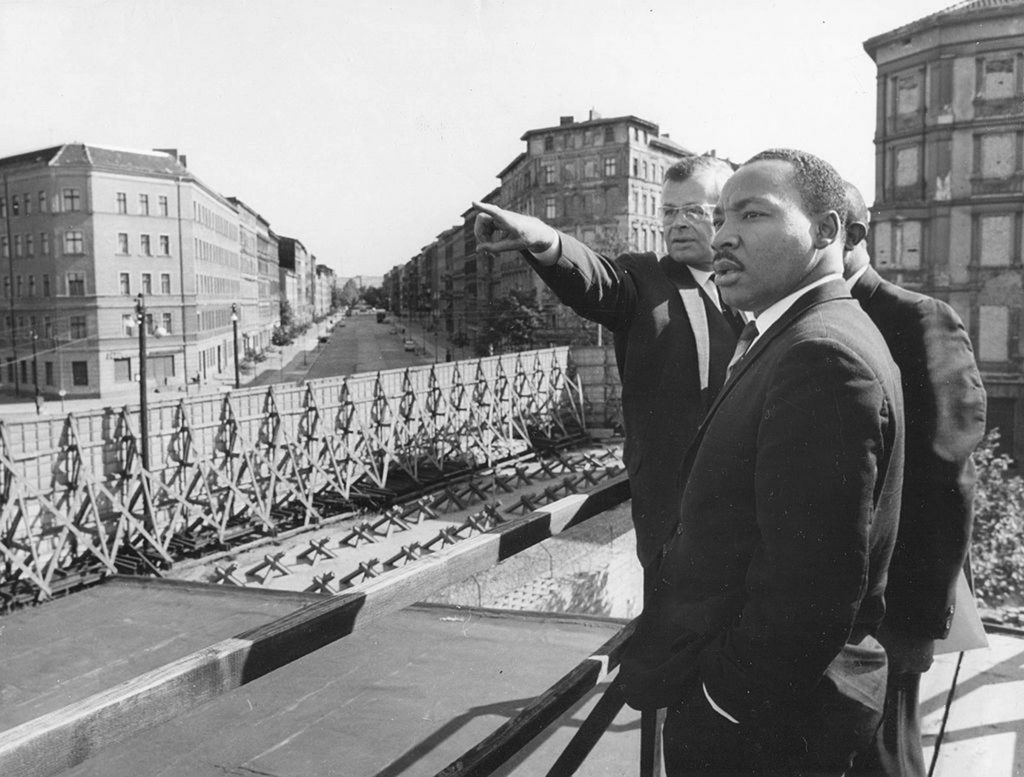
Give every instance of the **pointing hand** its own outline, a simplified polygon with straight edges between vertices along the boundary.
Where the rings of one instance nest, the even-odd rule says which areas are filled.
[[[537,218],[502,209],[497,206],[473,202],[473,206],[480,212],[475,216],[474,231],[478,250],[494,253],[509,250],[528,250],[535,253],[541,253],[558,243],[558,236],[555,230]]]

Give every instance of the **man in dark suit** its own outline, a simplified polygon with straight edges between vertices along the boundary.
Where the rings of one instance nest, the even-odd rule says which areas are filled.
[[[668,169],[662,192],[662,212],[668,255],[659,259],[654,253],[625,254],[613,260],[597,254],[582,243],[534,218],[480,203],[475,228],[479,250],[528,250],[527,259],[562,302],[583,316],[609,328],[614,334],[615,351],[622,387],[622,404],[626,436],[624,458],[630,480],[638,557],[645,570],[653,569],[676,521],[680,493],[676,477],[683,456],[703,416],[721,385],[742,323],[737,314],[723,310],[712,278],[711,215],[723,185],[733,171],[725,161],[706,156],[685,158]]]
[[[885,572],[896,536],[903,463],[903,411],[899,375],[881,335],[849,293],[842,279],[844,190],[842,180],[830,165],[805,152],[774,149],[751,158],[724,186],[716,217],[714,272],[726,304],[757,314],[740,338],[731,372],[684,459],[680,520],[660,566],[655,587],[622,663],[619,682],[627,702],[639,709],[668,708],[663,731],[665,762],[669,775],[722,774],[843,775],[856,751],[868,746],[883,712],[886,654],[874,637],[884,611]]]
[[[953,617],[957,581],[969,548],[975,475],[970,455],[985,433],[986,396],[968,336],[959,317],[947,303],[900,287],[881,278],[871,266],[865,243],[870,216],[859,190],[847,182],[846,240],[844,274],[851,292],[881,332],[900,370],[906,409],[906,453],[899,529],[886,589],[886,614],[879,635],[890,662],[885,715],[872,749],[858,759],[855,774],[879,774],[894,777],[923,777],[927,774],[922,751],[918,705],[920,677],[931,666],[936,639],[947,637]]]

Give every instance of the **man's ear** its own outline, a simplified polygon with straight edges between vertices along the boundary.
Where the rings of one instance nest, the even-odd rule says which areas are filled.
[[[814,244],[815,248],[822,249],[836,241],[840,237],[841,220],[837,211],[831,210],[817,217],[817,222],[815,227]]]
[[[845,250],[850,251],[866,238],[867,228],[863,222],[855,221],[847,225],[846,230]]]

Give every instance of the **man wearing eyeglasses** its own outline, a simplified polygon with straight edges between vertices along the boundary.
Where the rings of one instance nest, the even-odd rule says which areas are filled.
[[[724,183],[732,173],[731,165],[713,156],[691,156],[668,169],[662,190],[662,214],[668,255],[660,258],[652,253],[628,253],[614,259],[599,255],[574,238],[558,231],[538,219],[480,203],[474,228],[480,251],[519,250],[565,305],[613,331],[616,357],[622,385],[622,403],[626,434],[624,457],[631,484],[633,521],[636,530],[637,554],[648,580],[678,519],[680,492],[677,476],[684,455],[707,408],[721,388],[742,322],[737,314],[723,307],[712,277],[712,215]]]

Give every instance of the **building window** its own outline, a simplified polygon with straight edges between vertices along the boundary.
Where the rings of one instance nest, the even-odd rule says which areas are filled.
[[[1006,307],[998,306],[980,306],[979,311],[979,361],[988,362],[1007,362],[1008,356],[1009,312]]]
[[[21,235],[14,235],[14,241],[15,257],[19,258],[23,256],[23,240]]]
[[[78,272],[71,272],[66,275],[69,296],[85,296],[85,278],[84,273]]]
[[[65,255],[76,255],[84,253],[84,236],[82,231],[76,230],[69,230],[64,233],[64,246],[63,250]]]
[[[20,299],[23,295],[23,279],[21,275],[17,275],[16,277],[15,296]]]
[[[50,252],[49,239],[49,234],[41,231],[40,236],[40,251],[43,256],[48,256]]]
[[[908,220],[899,222],[880,222],[874,228],[874,254],[877,266],[881,268],[890,267],[898,267],[904,269],[920,269],[922,231],[921,222]]]
[[[28,297],[35,297],[36,291],[36,283],[34,274],[33,275],[28,276]]]
[[[544,151],[550,151],[554,150],[554,139],[552,135],[547,135],[544,139]]]
[[[616,176],[616,159],[613,157],[604,158],[604,177]]]
[[[158,207],[159,215],[165,217],[169,215],[168,199],[167,196],[162,195],[158,197]]]
[[[134,332],[135,314],[122,314],[121,320],[123,336],[133,336]]]
[[[114,383],[128,383],[132,381],[131,368],[131,358],[119,358],[113,360],[114,370]]]
[[[988,179],[1002,179],[1011,177],[1016,169],[1015,159],[1017,142],[1015,133],[988,133],[980,137],[980,142],[977,147],[980,154],[980,159],[976,165],[976,172],[980,172],[982,177]]]
[[[72,212],[79,211],[81,206],[80,191],[76,188],[64,188],[62,192],[62,210],[65,212]]]
[[[150,273],[142,273],[142,293],[147,296],[152,295],[152,277]]]
[[[20,203],[18,195],[13,195],[11,202],[11,207],[12,217],[16,217],[20,215]]]
[[[130,280],[130,273],[119,273],[119,283],[120,293],[123,295],[131,295]]]
[[[89,382],[88,373],[88,363],[84,361],[74,361],[71,363],[72,371],[72,383],[76,386],[88,386]]]
[[[542,165],[543,177],[543,184],[552,184],[556,182],[556,169],[554,165]]]
[[[25,237],[25,253],[27,257],[34,257],[34,236],[31,234],[27,234]]]
[[[161,294],[171,294],[171,278],[169,273],[161,273]]]
[[[896,82],[896,109],[897,115],[903,116],[916,113],[921,105],[921,94],[920,83],[918,73],[897,77]]]
[[[647,160],[646,162],[645,160],[642,165],[643,175],[643,179],[648,179],[648,173],[649,173]]]
[[[639,158],[632,158],[632,174],[634,178],[639,176]]]
[[[172,314],[169,312],[163,312],[162,315],[162,326],[165,331],[165,334],[169,334],[172,333]]]
[[[25,215],[30,215],[31,213],[32,201],[30,196],[27,192],[23,195],[24,211]]]
[[[116,192],[116,212],[119,214],[127,214],[127,196],[125,192]]]
[[[614,126],[608,124],[604,129],[604,142],[614,142],[615,139]]]
[[[991,57],[984,60],[981,77],[980,96],[987,100],[1009,98],[1014,96],[1016,81],[1014,73],[1014,58],[1009,56]]]
[[[170,239],[168,235],[160,235],[159,238],[160,255],[165,256],[170,256]]]
[[[920,180],[919,166],[919,150],[917,146],[911,146],[898,149],[895,155],[895,183],[896,187],[915,186]]]
[[[557,213],[556,208],[556,197],[547,197],[545,200],[545,218],[552,219],[556,218]]]
[[[978,218],[979,244],[979,265],[986,267],[1000,267],[1009,265],[1011,260],[1013,236],[1013,216],[1008,214],[985,216]]]
[[[45,213],[47,210],[47,197],[45,191],[39,191],[38,196],[38,209],[40,213]]]
[[[70,337],[73,339],[82,339],[87,337],[87,333],[86,320],[85,316],[70,316],[69,321],[69,327]]]
[[[127,233],[118,233],[118,254],[125,255],[129,254],[129,239]]]
[[[149,199],[148,194],[140,194],[138,200],[139,198],[139,214],[142,215],[148,216],[150,212],[149,209]]]
[[[7,206],[6,199],[0,196],[0,218],[7,218]]]
[[[10,248],[7,236],[0,236],[0,257],[5,258],[10,258]]]
[[[151,256],[151,252],[150,235],[146,234],[142,234],[140,237],[140,250],[143,255],[147,256]]]
[[[45,383],[46,385],[50,386],[54,385],[54,377],[53,362],[47,361],[44,363]]]
[[[42,277],[43,297],[51,297],[50,288],[50,277],[48,274],[44,274]]]

